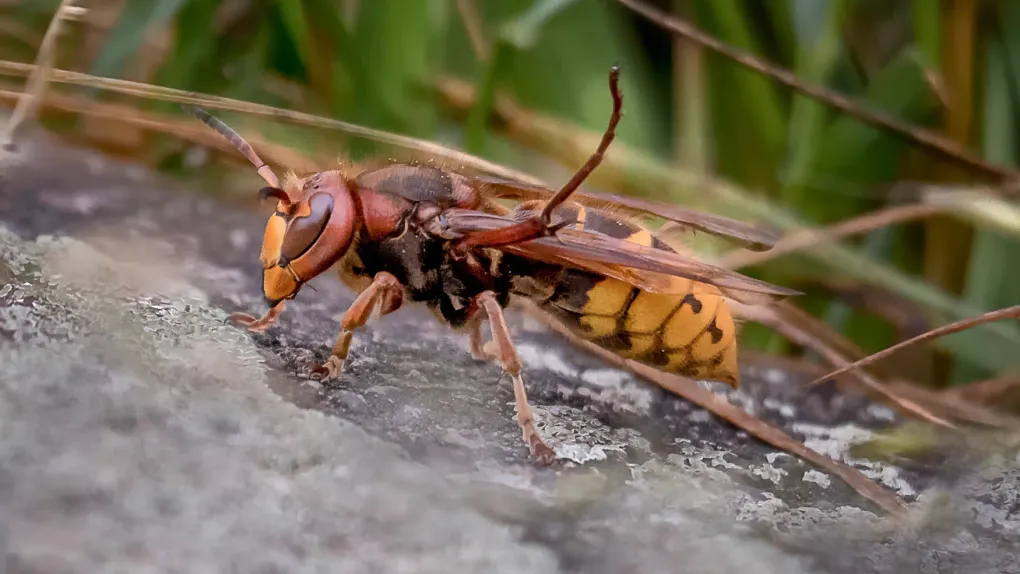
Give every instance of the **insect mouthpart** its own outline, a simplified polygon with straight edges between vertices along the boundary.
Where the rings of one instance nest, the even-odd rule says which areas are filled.
[[[262,272],[263,278],[263,297],[269,306],[274,306],[282,300],[294,299],[302,287],[304,282],[291,267],[290,263],[286,262],[268,268],[264,268]]]

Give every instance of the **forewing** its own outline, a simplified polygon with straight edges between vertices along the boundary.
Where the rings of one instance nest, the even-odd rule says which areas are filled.
[[[671,252],[641,245],[601,234],[567,228],[558,231],[555,235],[499,247],[503,251],[539,260],[600,273],[626,282],[651,292],[681,294],[671,277],[680,277],[713,285],[720,289],[726,296],[746,304],[763,304],[800,293]],[[497,229],[517,222],[512,218],[468,210],[453,209],[444,212],[442,219],[447,232],[460,235],[476,231]]]
[[[653,201],[616,195],[578,190],[571,195],[571,200],[595,208],[608,208],[615,211],[623,211],[630,214],[657,217],[673,221],[687,227],[699,230],[728,240],[753,251],[766,251],[772,248],[780,237],[774,232],[730,218]],[[480,174],[471,176],[483,185],[483,192],[488,196],[525,201],[551,198],[556,192],[546,187]]]

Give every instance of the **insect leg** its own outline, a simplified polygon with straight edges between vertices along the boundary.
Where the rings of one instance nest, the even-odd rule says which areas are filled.
[[[471,320],[470,333],[470,352],[473,358],[477,360],[487,360],[488,358],[484,352],[483,335],[481,328],[481,318],[477,316]]]
[[[265,315],[260,318],[245,313],[237,312],[230,315],[229,320],[235,324],[246,327],[249,331],[256,332],[266,331],[276,320],[282,312],[284,307],[284,301],[280,301],[268,310]]]
[[[518,423],[522,430],[523,439],[530,449],[532,455],[542,464],[551,464],[555,458],[554,452],[545,442],[535,427],[532,411],[527,398],[523,380],[520,374],[521,366],[501,309],[492,291],[485,291],[476,298],[477,303],[484,309],[489,321],[496,350],[496,357],[499,361],[503,370],[512,377]],[[479,343],[481,338],[479,330]]]
[[[393,312],[401,307],[403,298],[403,288],[398,279],[388,272],[380,272],[374,276],[373,282],[358,296],[345,313],[341,322],[341,331],[327,361],[313,369],[312,376],[323,381],[335,378],[339,373],[348,354],[354,331],[365,325],[377,308],[381,317]]]
[[[480,361],[486,361],[498,360],[498,354],[488,348],[493,342],[485,345],[482,328],[482,316],[476,312],[475,316],[470,321],[470,353],[473,359]]]

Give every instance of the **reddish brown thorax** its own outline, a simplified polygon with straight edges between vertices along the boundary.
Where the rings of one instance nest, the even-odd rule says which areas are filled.
[[[399,224],[401,219],[415,206],[412,202],[403,198],[375,191],[371,189],[359,189],[358,192],[366,237],[369,241],[379,241],[391,234]]]

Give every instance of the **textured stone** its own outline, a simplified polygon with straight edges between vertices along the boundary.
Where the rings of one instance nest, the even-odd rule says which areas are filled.
[[[914,504],[903,523],[883,517],[839,479],[749,437],[693,406],[582,353],[519,314],[509,314],[540,427],[561,458],[552,469],[532,466],[514,420],[512,390],[497,366],[471,360],[465,338],[442,329],[424,310],[406,308],[359,331],[347,367],[339,380],[322,386],[303,377],[308,361],[324,359],[337,333],[337,318],[354,297],[329,276],[320,277],[292,303],[272,330],[254,336],[222,323],[232,310],[262,313],[257,256],[264,216],[173,185],[149,173],[39,138],[31,139],[0,185],[0,529],[10,572],[178,571],[183,572],[740,572],[1018,572],[1020,462],[1010,449],[996,451],[971,464],[892,464],[849,458],[849,447],[895,419],[888,409],[821,388],[802,394],[790,374],[746,365],[742,390],[713,389],[818,449],[856,466]]]

